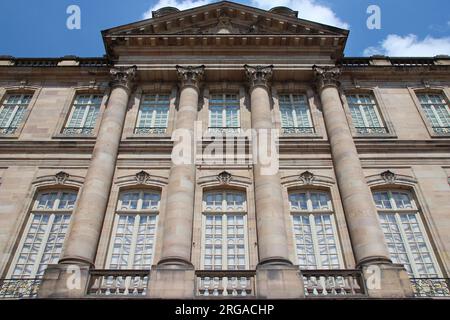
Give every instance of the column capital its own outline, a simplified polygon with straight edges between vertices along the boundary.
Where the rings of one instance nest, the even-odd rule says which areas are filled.
[[[176,65],[176,68],[179,80],[181,81],[181,87],[190,86],[196,88],[198,91],[200,81],[203,79],[205,67],[204,65],[198,66],[184,66]]]
[[[136,73],[137,67],[135,66],[131,66],[133,67],[115,67],[110,69],[110,75],[112,79],[110,83],[111,88],[118,87],[122,87],[126,89],[126,90],[130,90],[131,88],[132,81],[134,80]]]
[[[245,64],[247,65],[244,65],[245,70],[247,79],[249,82],[251,90],[252,89],[258,86],[262,86],[268,89],[269,87],[269,82],[273,74],[273,65],[265,66],[257,65],[259,66],[252,66]]]
[[[316,81],[318,89],[321,90],[329,86],[338,87],[340,84],[339,80],[338,80],[341,74],[341,68],[337,66],[330,66],[320,67],[315,65],[314,64],[313,69],[315,73]]]

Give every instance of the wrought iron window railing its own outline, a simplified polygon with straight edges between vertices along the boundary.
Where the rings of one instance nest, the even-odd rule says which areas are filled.
[[[196,286],[196,295],[206,297],[224,297],[229,296],[235,298],[242,297],[255,296],[255,277],[256,271],[252,270],[244,270],[240,271],[230,270],[226,271],[218,270],[199,270],[195,272],[197,277]]]
[[[211,134],[239,134],[240,132],[240,127],[208,127],[208,133]]]
[[[20,279],[0,279],[0,299],[27,299],[36,298],[38,293],[39,287],[43,279],[40,278]]]
[[[445,297],[450,298],[450,278],[411,278],[410,280],[413,288],[414,294],[417,297]]]
[[[64,127],[63,132],[61,132],[65,135],[93,135],[94,127]]]
[[[87,291],[87,296],[146,296],[149,280],[150,270],[90,270],[90,278]]]
[[[18,127],[0,127],[0,134],[14,134],[16,132],[17,128]]]
[[[315,131],[314,127],[282,127],[282,133],[285,134],[314,134],[315,132]]]
[[[432,127],[434,132],[437,134],[441,135],[441,134],[443,135],[450,134],[450,127]]]
[[[135,127],[134,132],[134,133],[139,135],[150,134],[165,134],[167,129],[166,127]]]
[[[384,127],[355,127],[356,130],[358,134],[371,135],[381,134],[385,134],[388,133],[387,129]]]
[[[361,270],[301,270],[304,282],[304,291],[306,297],[322,297],[367,296],[367,292],[362,272]]]

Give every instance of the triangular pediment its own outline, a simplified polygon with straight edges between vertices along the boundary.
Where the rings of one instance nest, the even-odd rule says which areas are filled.
[[[297,18],[295,14],[283,14],[276,10],[272,12],[259,9],[227,1],[215,3],[183,11],[179,11],[174,8],[163,14],[154,14],[153,18],[122,26],[117,27],[103,31],[104,36],[162,35],[190,35],[235,34],[278,35],[282,34],[287,35],[327,35],[344,36],[348,35],[348,31],[334,27],[321,24]]]

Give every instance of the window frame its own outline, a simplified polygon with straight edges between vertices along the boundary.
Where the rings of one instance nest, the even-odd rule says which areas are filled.
[[[396,188],[390,189],[383,188],[372,190],[373,196],[377,193],[386,192],[388,193],[389,200],[391,208],[386,209],[378,207],[373,199],[374,204],[377,209],[377,216],[380,227],[382,222],[381,223],[380,213],[383,214],[393,215],[400,234],[402,239],[402,242],[413,273],[408,276],[420,278],[420,275],[417,269],[416,263],[406,235],[403,229],[403,223],[400,217],[403,214],[414,214],[416,218],[420,231],[431,258],[434,267],[438,276],[442,278],[442,270],[437,258],[429,233],[426,228],[423,219],[420,207],[417,205],[417,201],[410,190]],[[397,208],[396,202],[392,194],[394,192],[398,192],[407,194],[411,203],[411,208]],[[386,239],[385,242],[387,244]]]
[[[311,107],[309,101],[309,99],[306,93],[299,92],[299,93],[286,92],[282,92],[277,94],[278,101],[278,105],[280,120],[280,127],[283,135],[297,134],[304,135],[312,135],[316,134],[316,130],[312,115]],[[309,125],[307,128],[298,124],[298,117],[296,113],[294,100],[294,96],[299,96],[303,97],[306,106]],[[289,96],[290,103],[289,106],[293,113],[291,114],[292,118],[292,122],[294,123],[294,127],[283,127],[282,104],[280,101],[281,96]],[[307,129],[311,129],[311,132],[297,132],[297,129]],[[290,129],[294,129],[294,132],[285,132],[284,129]],[[295,114],[295,118],[294,116],[293,112]]]
[[[291,223],[293,242],[295,253],[294,255],[298,264],[297,245],[294,216],[306,216],[309,218],[312,238],[312,246],[314,250],[314,255],[316,263],[315,269],[303,269],[306,270],[338,270],[336,269],[323,268],[320,256],[321,256],[317,236],[315,218],[317,216],[329,215],[336,247],[339,266],[339,270],[344,268],[344,258],[337,224],[336,213],[333,206],[333,202],[330,191],[318,189],[311,188],[313,189],[295,189],[288,192],[288,205]],[[311,197],[311,193],[326,194],[328,197],[328,208],[330,209],[324,210],[320,209],[316,210],[313,209]],[[307,200],[307,210],[294,210],[291,206],[290,196],[293,194],[300,194],[305,192]]]
[[[141,94],[140,97],[139,104],[137,112],[136,120],[134,124],[133,133],[134,135],[143,136],[141,135],[153,134],[164,135],[168,132],[169,126],[169,121],[171,105],[171,93],[162,91],[160,92],[146,92]],[[146,96],[155,96],[157,100],[153,100],[151,105],[146,105],[153,109],[151,118],[152,126],[150,127],[139,127],[142,115],[142,109],[144,101]],[[157,127],[154,125],[156,118],[156,108],[161,106],[158,105],[160,96],[164,96],[162,95],[167,96],[167,105],[163,105],[167,107],[166,122],[165,127]],[[141,128],[149,128],[150,130],[154,130],[154,132],[148,132],[150,133],[145,132],[141,133],[136,131]],[[159,129],[165,129],[160,131]]]
[[[11,264],[7,273],[7,278],[16,279],[27,279],[40,278],[43,276],[36,276],[43,257],[53,225],[55,217],[58,215],[70,215],[63,242],[63,247],[67,238],[71,225],[73,212],[77,204],[79,191],[71,188],[64,188],[62,189],[47,189],[38,191],[33,199],[25,225],[20,235],[20,239]],[[31,275],[27,277],[19,276],[21,277],[14,277],[13,274],[23,250],[24,245],[32,224],[33,218],[36,214],[43,215],[48,215],[49,219],[47,225],[48,227],[44,233],[40,247],[38,250]],[[53,193],[57,193],[56,199],[53,205],[52,209],[39,209],[37,206],[41,195],[48,193]],[[59,209],[58,207],[61,200],[61,195],[65,193],[75,194],[76,197],[72,209]],[[62,252],[63,248],[62,246],[60,254]]]
[[[18,87],[10,87],[0,88],[0,110],[3,106],[3,104],[8,95],[31,95],[31,98],[24,112],[22,119],[20,123],[18,123],[17,127],[14,133],[8,134],[4,134],[0,133],[0,139],[5,139],[18,138],[22,132],[22,131],[26,124],[29,116],[38,98],[41,91],[41,87],[23,86]]]
[[[441,95],[445,101],[450,110],[450,93],[448,89],[445,88],[435,87],[432,88],[408,88],[409,92],[418,111],[429,133],[430,137],[435,138],[448,138],[450,135],[450,129],[448,133],[436,133],[426,113],[423,109],[422,103],[420,102],[419,95],[425,94],[428,95],[432,94],[437,95]]]
[[[158,224],[160,219],[161,201],[161,190],[150,188],[145,188],[143,189],[130,189],[122,190],[119,194],[116,205],[116,209],[114,213],[113,224],[109,239],[109,244],[106,259],[106,265],[108,269],[111,269],[112,259],[115,242],[117,236],[117,232],[120,216],[129,216],[133,215],[138,218],[134,220],[134,225],[132,230],[130,248],[127,267],[126,269],[113,269],[116,270],[148,270],[146,269],[139,269],[134,266],[134,258],[136,253],[137,237],[139,233],[139,228],[142,215],[143,216],[155,216],[154,224],[155,228],[153,240],[153,250],[150,265],[150,270],[155,258],[157,241],[158,241]],[[128,193],[134,193],[139,192],[139,197],[136,208],[127,210],[120,209],[122,205],[122,195]],[[144,193],[157,194],[159,195],[158,209],[142,209],[143,197]]]
[[[242,121],[240,99],[240,93],[238,92],[229,91],[217,92],[214,91],[209,93],[208,104],[208,133],[211,134],[221,133],[234,134],[239,134],[242,130]],[[227,106],[227,95],[231,95],[235,96],[237,103],[233,106],[237,111],[237,119],[238,127],[231,127],[227,126]],[[211,119],[212,112],[211,108],[216,106],[222,107],[222,126],[212,126],[212,117]],[[213,96],[221,96],[221,104],[212,104]]]
[[[249,270],[250,266],[250,255],[248,223],[248,208],[247,195],[245,191],[229,189],[221,189],[219,190],[209,190],[204,192],[202,200],[201,234],[200,266],[201,270],[205,270],[205,259],[206,251],[205,253],[206,239],[206,220],[207,216],[222,216],[222,223],[221,227],[222,231],[221,238],[221,246],[222,252],[221,256],[222,260],[222,269],[214,269],[214,261],[212,261],[211,269],[207,269],[212,271],[216,270],[223,271],[236,271]],[[244,235],[243,239],[244,243],[245,261],[245,269],[228,269],[228,240],[227,235],[228,219],[228,215],[233,216],[243,216],[243,225]],[[227,210],[226,205],[226,194],[228,193],[242,194],[244,200],[243,205],[243,210]],[[212,193],[222,193],[223,198],[222,201],[222,206],[221,210],[206,210],[205,201],[205,197]]]
[[[395,129],[390,119],[388,111],[379,87],[362,87],[355,84],[353,85],[344,85],[339,88],[339,92],[352,136],[356,139],[396,139],[397,137]],[[350,106],[347,99],[347,95],[365,95],[363,94],[371,95],[375,102],[377,115],[378,118],[383,127],[387,131],[384,133],[378,133],[362,134],[357,131],[355,127],[351,113]]]
[[[65,136],[94,136],[95,130],[99,125],[101,114],[102,107],[104,99],[104,94],[93,92],[76,92],[74,96],[73,100],[71,104],[69,113],[60,133]],[[101,97],[98,106],[98,110],[95,121],[95,125],[92,127],[85,127],[86,121],[90,111],[93,106],[97,106],[91,102],[95,96]],[[74,127],[68,126],[72,120],[75,110],[76,105],[84,105],[85,109],[83,112],[83,117],[81,121],[81,125],[78,127]],[[92,129],[91,133],[77,133],[73,134],[64,132],[67,128],[80,129]],[[89,96],[89,103],[85,104],[81,104],[77,103],[77,99],[81,96]]]
[[[367,135],[388,134],[389,130],[386,126],[380,111],[379,110],[379,106],[376,98],[373,93],[361,92],[358,93],[352,92],[345,94],[346,99],[352,120],[353,129],[354,128],[358,135],[365,136]],[[364,111],[364,107],[368,107],[371,106],[376,116],[377,120],[382,126],[376,127],[369,126],[369,121],[366,112]],[[364,124],[364,127],[356,127],[354,121],[352,113],[352,106],[357,106]],[[365,133],[357,131],[360,129],[383,129],[387,132],[374,132],[376,133],[369,132]],[[351,96],[355,97],[359,101],[356,105],[349,103],[349,97]],[[371,104],[360,102],[362,97],[367,96],[371,100]]]

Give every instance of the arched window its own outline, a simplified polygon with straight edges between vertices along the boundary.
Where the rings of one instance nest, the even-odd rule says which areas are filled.
[[[71,216],[77,197],[77,192],[70,190],[55,190],[53,191],[45,191],[38,194],[33,204],[29,219],[24,233],[20,242],[11,272],[11,278],[32,278],[42,276],[48,265],[58,263]]]
[[[160,207],[160,192],[151,190],[130,190],[121,193],[118,202],[116,213],[109,257],[109,269],[150,269],[153,261],[157,220]]]
[[[340,249],[337,238],[337,232],[330,195],[326,192],[312,190],[305,191],[293,192],[289,194],[290,210],[292,215],[293,227],[293,233],[295,238],[296,252],[298,259],[298,263],[301,269],[338,269],[342,267],[342,261]]]
[[[206,270],[243,270],[248,269],[247,220],[246,214],[247,210],[246,199],[245,193],[241,192],[228,190],[229,191],[214,191],[205,193],[203,201],[203,226],[202,267]]]
[[[422,221],[420,215],[418,208],[410,192],[403,190],[381,190],[373,193],[373,197],[378,210],[381,226],[385,236],[385,240],[389,250],[390,256],[394,263],[403,264],[410,275],[419,278],[423,277],[428,278],[440,277],[440,272]]]

